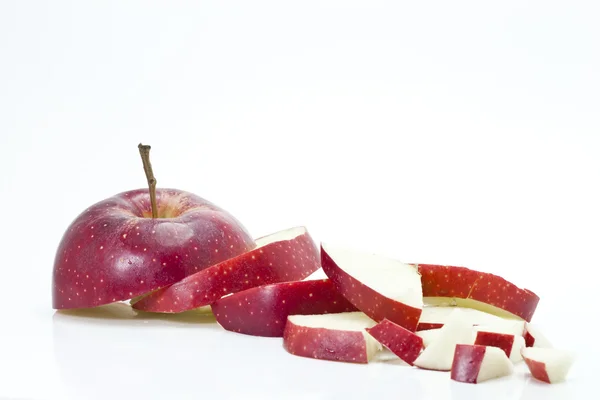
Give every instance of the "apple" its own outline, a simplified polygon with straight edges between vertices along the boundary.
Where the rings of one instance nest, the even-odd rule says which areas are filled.
[[[500,317],[481,311],[475,309],[460,307],[454,307],[450,306],[446,307],[442,306],[425,306],[422,311],[417,328],[417,331],[435,329],[441,328],[454,310],[458,309],[462,311],[465,318],[469,320],[472,325],[489,324],[503,324],[506,320]]]
[[[534,314],[540,297],[528,289],[522,289],[501,277],[488,273],[481,272],[462,267],[425,264],[417,264],[421,277],[424,302],[431,305],[453,305],[477,309],[492,314],[507,318],[520,318],[529,322]]]
[[[423,347],[425,348],[429,346],[430,344],[436,340],[439,334],[441,328],[433,328],[435,329],[431,329],[421,330],[414,333],[422,339]]]
[[[121,193],[92,205],[75,218],[64,234],[56,252],[53,273],[53,308],[58,309],[85,308],[130,299],[176,282],[207,267],[243,253],[255,247],[255,242],[240,222],[225,210],[194,194],[174,189],[157,189],[149,160],[149,146],[139,146],[151,190],[134,190]]]
[[[371,328],[365,330],[380,343],[391,351],[406,363],[412,365],[420,353],[423,348],[423,339],[412,332],[388,320],[384,320]]]
[[[507,357],[514,363],[518,362],[522,360],[521,351],[525,346],[525,340],[523,336],[490,331],[484,331],[480,330],[476,331],[474,344],[477,345],[497,347],[504,351]]]
[[[550,341],[546,338],[538,328],[530,323],[526,323],[525,326],[525,331],[523,335],[525,338],[526,347],[537,347],[552,348],[553,346]]]
[[[451,371],[451,379],[459,382],[470,383],[480,383],[484,381],[509,375],[513,372],[514,368],[504,351],[496,347],[473,345],[458,344],[455,349]]]
[[[331,281],[326,279],[279,283],[257,287],[224,297],[212,304],[212,311],[219,324],[226,330],[256,336],[279,337],[283,336],[286,320],[289,315],[323,314],[356,311],[355,307],[336,291]]]
[[[446,371],[451,370],[454,351],[457,344],[472,344],[472,326],[461,310],[454,310],[454,311],[443,327],[439,329],[435,338],[425,349],[413,363],[420,368],[433,370]]]
[[[283,338],[284,348],[293,355],[318,359],[356,363],[367,363],[382,346],[365,330],[377,324],[364,313],[358,312],[345,313],[313,315],[289,315],[285,327]]]
[[[421,282],[419,274],[415,266],[377,255],[338,248],[322,244],[321,249],[321,262],[323,270],[331,280],[338,291],[360,310],[376,321],[380,322],[387,319],[411,331],[415,331],[421,314],[422,303]]]
[[[175,313],[189,310],[212,303],[225,295],[262,285],[303,279],[320,268],[320,257],[318,249],[305,227],[296,227],[257,239],[254,249],[193,274],[174,284],[151,293],[133,304],[133,308],[145,311]]]
[[[522,349],[521,354],[533,377],[538,380],[548,383],[556,383],[564,381],[574,361],[573,353],[562,350],[553,348],[529,347]]]

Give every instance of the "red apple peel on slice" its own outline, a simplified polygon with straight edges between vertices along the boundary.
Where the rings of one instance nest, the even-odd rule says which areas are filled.
[[[391,351],[406,363],[412,365],[420,353],[423,348],[423,339],[412,332],[388,320],[384,320],[373,327],[365,330],[380,343]]]
[[[455,381],[466,383],[480,383],[484,381],[509,375],[513,372],[514,368],[504,351],[496,347],[460,344],[456,346],[451,369],[451,379]]]
[[[574,355],[570,352],[563,350],[552,348],[528,347],[521,350],[521,354],[533,377],[538,380],[547,383],[558,383],[565,380],[571,367],[574,362]]]

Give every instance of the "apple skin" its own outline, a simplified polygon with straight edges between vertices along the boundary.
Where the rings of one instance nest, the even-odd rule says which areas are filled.
[[[331,281],[324,279],[279,283],[257,287],[222,298],[211,305],[212,311],[218,322],[224,329],[235,332],[254,336],[275,337],[283,337],[284,329],[288,315],[304,315],[338,313],[356,311],[355,307],[336,291]]]
[[[529,322],[533,316],[540,298],[528,289],[521,289],[503,278],[493,274],[476,271],[464,267],[424,264],[416,264],[421,274],[423,297],[444,297],[458,299],[473,300],[487,304],[517,316]]]
[[[451,372],[451,379],[457,381],[465,383],[477,383],[478,374],[486,352],[486,347],[478,345],[466,345],[458,344],[455,349],[455,350]]]
[[[321,264],[324,271],[334,284],[337,290],[343,295],[360,310],[377,322],[387,319],[413,332],[416,330],[422,310],[405,304],[387,297],[367,286],[353,277],[341,268],[336,263],[323,247],[323,244],[321,247]]]
[[[65,232],[56,252],[53,274],[53,308],[58,309],[86,308],[129,299],[176,282],[207,267],[245,252],[255,247],[255,242],[240,222],[229,213],[208,201],[191,193],[173,189],[156,189],[158,218],[152,220],[149,192],[145,188],[121,193],[92,205],[75,219]]]
[[[299,234],[291,239],[272,242],[235,257],[229,259],[191,275],[174,284],[151,293],[133,304],[133,308],[145,311],[156,312],[176,313],[190,310],[210,304],[227,294],[235,293],[258,286],[281,282],[302,280],[320,267],[320,258],[318,249],[306,228],[295,228]]]
[[[384,320],[371,328],[367,328],[366,331],[385,347],[386,347],[405,362],[412,366],[423,348],[423,339],[412,332],[388,320]]]
[[[515,336],[513,335],[494,332],[478,331],[476,334],[474,345],[491,346],[499,348],[505,352],[506,356],[510,358],[513,345],[515,340]]]
[[[435,329],[439,329],[443,327],[443,323],[439,323],[419,322],[417,326],[416,331],[429,330]]]

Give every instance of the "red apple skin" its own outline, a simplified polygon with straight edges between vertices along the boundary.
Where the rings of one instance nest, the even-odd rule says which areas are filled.
[[[510,358],[512,347],[515,339],[514,335],[492,332],[478,331],[476,335],[475,345],[488,346],[498,347],[505,352],[506,356]]]
[[[529,369],[532,376],[536,379],[550,384],[550,380],[546,370],[546,366],[545,363],[534,360],[529,358],[523,357],[525,362]]]
[[[337,290],[353,304],[356,308],[364,313],[376,322],[380,322],[387,319],[413,332],[416,330],[421,313],[421,309],[412,307],[389,298],[379,293],[355,279],[340,268],[321,246],[321,262],[323,270],[333,283]]]
[[[488,273],[481,272],[462,267],[425,264],[417,264],[422,277],[423,297],[450,297],[476,300],[497,307],[513,314],[529,322],[533,316],[540,298],[534,293],[526,289],[521,289],[501,277]]]
[[[133,305],[133,308],[145,311],[175,313],[182,312],[210,304],[229,293],[235,293],[258,286],[281,282],[302,280],[320,267],[320,258],[318,248],[307,231],[290,240],[274,242],[222,262],[191,275],[172,285],[158,290],[144,297]]]
[[[280,283],[257,287],[222,298],[211,305],[212,311],[218,322],[224,329],[235,332],[254,336],[277,337],[283,336],[288,315],[304,315],[337,313],[357,311],[355,307],[336,291],[330,279]]]
[[[326,360],[347,362],[352,363],[368,363],[367,351],[365,338],[362,332],[355,331],[331,330],[331,329],[298,326],[288,321],[285,325],[283,337],[284,348],[290,353],[297,356]]]
[[[435,329],[439,329],[443,327],[443,324],[441,323],[437,323],[419,322],[417,326],[416,331],[426,330]]]
[[[379,342],[408,364],[412,365],[419,355],[423,347],[423,339],[412,332],[388,320],[384,320],[375,326],[365,330]]]
[[[524,334],[523,334],[525,341],[525,346],[528,347],[533,347],[535,342],[535,338],[531,335],[529,331],[525,330]]]
[[[53,307],[57,309],[86,308],[129,299],[176,282],[207,267],[245,252],[255,247],[254,241],[239,221],[226,211],[202,198],[190,193],[174,189],[156,189],[159,219],[152,219],[148,190],[140,189],[118,194],[93,205],[78,216],[67,229],[57,249],[53,273]]]
[[[477,378],[479,374],[480,368],[484,358],[486,350],[486,346],[474,345],[457,344],[455,351],[451,371],[451,379],[460,382],[477,384]]]

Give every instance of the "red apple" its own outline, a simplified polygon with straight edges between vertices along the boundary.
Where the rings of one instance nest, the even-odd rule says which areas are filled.
[[[451,379],[459,382],[470,383],[479,383],[487,380],[510,375],[513,371],[513,366],[504,352],[500,348],[486,346],[458,344],[455,349],[451,371]]]
[[[562,350],[551,348],[528,347],[521,350],[522,356],[530,371],[532,376],[536,379],[548,383],[556,383],[564,381],[574,361],[574,357],[572,353]]]
[[[384,257],[366,253],[337,248],[322,244],[321,249],[321,261],[323,270],[331,280],[338,291],[360,310],[376,321],[387,319],[411,331],[415,331],[421,314],[422,301],[420,276],[415,266]]]
[[[424,264],[417,264],[422,277],[422,288],[425,303],[433,305],[456,305],[476,309],[507,318],[519,317],[527,321],[531,320],[540,298],[528,289],[522,289],[496,275],[477,271],[462,267]]]
[[[157,189],[156,194],[158,218],[151,218],[151,204],[148,190],[136,190],[122,193],[91,206],[77,217],[65,232],[56,254],[53,276],[53,305],[55,309],[85,308],[133,298],[178,281],[209,266],[238,255],[254,248],[255,243],[241,223],[230,214],[217,206],[193,194],[173,189]]]
[[[280,282],[300,280],[304,278],[320,268],[320,261],[319,250],[307,231],[304,227],[296,227],[267,236],[256,240],[256,248],[239,256],[229,259],[189,276],[174,284],[151,293],[133,304],[134,308],[145,311],[174,313],[186,311],[210,304],[228,294],[234,293],[257,286]]]
[[[336,291],[330,280],[323,279],[281,283],[256,287],[230,296],[224,297],[212,304],[212,310],[219,324],[226,330],[245,334],[258,336],[279,337],[283,336],[285,323],[289,315],[323,314],[356,311],[355,307]]]
[[[423,339],[412,332],[388,320],[384,320],[371,328],[365,330],[380,343],[391,351],[408,364],[412,365],[420,353],[423,348]]]
[[[289,315],[283,337],[284,348],[290,353],[299,356],[327,360],[360,363],[367,363],[377,351],[381,348],[378,342],[364,330],[377,324],[364,314],[360,312],[314,315]]]

